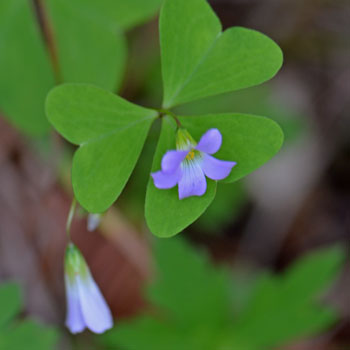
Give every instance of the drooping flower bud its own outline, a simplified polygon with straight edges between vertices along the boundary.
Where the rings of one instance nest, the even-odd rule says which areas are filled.
[[[80,251],[74,244],[70,243],[66,249],[64,265],[65,271],[65,280],[67,303],[66,325],[72,334],[78,333],[87,328],[96,333],[102,333],[113,326],[113,321],[111,312],[105,300],[93,278],[87,265],[85,260]]]

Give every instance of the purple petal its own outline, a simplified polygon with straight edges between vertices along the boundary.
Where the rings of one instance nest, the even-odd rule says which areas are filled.
[[[219,160],[207,154],[203,154],[203,161],[201,165],[205,175],[209,178],[215,180],[221,180],[227,177],[230,173],[233,167],[237,164],[236,162],[226,161]]]
[[[222,143],[222,136],[219,130],[217,129],[209,129],[201,138],[196,148],[197,150],[210,154],[216,153],[220,148]]]
[[[95,282],[89,272],[86,278],[82,279],[81,276],[77,276],[79,294],[82,312],[86,325],[92,332],[101,333],[113,327],[113,320],[112,315],[108,306],[104,298]]]
[[[167,152],[166,152],[162,159],[161,166],[162,171],[165,173],[172,173],[179,167],[181,163],[185,158],[188,153],[188,151],[180,151],[172,150]]]
[[[183,174],[178,184],[179,200],[183,199],[190,196],[202,196],[206,191],[207,185],[205,177],[200,165],[198,161],[195,160],[190,162],[183,163],[182,170]]]
[[[178,167],[177,170],[172,173],[164,173],[163,171],[159,171],[154,173],[151,173],[152,179],[153,177],[155,187],[159,189],[169,189],[173,187],[177,184],[180,179],[182,174],[181,167]]]
[[[67,305],[67,312],[66,319],[65,323],[70,332],[74,334],[81,332],[85,329],[86,326],[84,320],[80,304],[78,288],[76,283],[70,281],[66,275],[65,278],[66,291]]]

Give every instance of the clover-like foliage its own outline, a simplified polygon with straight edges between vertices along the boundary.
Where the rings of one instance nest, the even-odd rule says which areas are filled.
[[[266,118],[245,114],[215,114],[196,116],[175,116],[169,108],[191,101],[260,84],[274,76],[282,65],[282,53],[277,44],[263,34],[246,28],[234,27],[223,32],[219,20],[206,0],[164,0],[159,20],[162,70],[164,94],[163,105],[153,109],[140,107],[93,86],[78,84],[63,85],[53,90],[47,98],[46,110],[49,121],[67,140],[80,146],[73,159],[72,181],[75,194],[81,205],[91,212],[96,213],[104,211],[118,198],[134,168],[141,151],[151,124],[157,117],[161,118],[161,131],[151,170],[156,173],[161,167],[161,159],[168,150],[175,149],[176,132],[180,124],[198,142],[202,134],[211,129],[217,129],[222,136],[222,146],[214,157],[236,164],[223,181],[228,182],[236,181],[261,166],[277,153],[283,143],[283,133],[275,122]],[[161,190],[156,188],[151,176],[147,188],[145,210],[146,220],[151,231],[159,237],[169,237],[178,233],[198,218],[214,199],[216,190],[216,177],[210,176],[199,192],[188,189],[188,194],[197,193],[196,197],[186,195],[178,197],[176,188]],[[113,23],[113,14],[108,17],[107,23]],[[79,79],[78,74],[73,80]]]

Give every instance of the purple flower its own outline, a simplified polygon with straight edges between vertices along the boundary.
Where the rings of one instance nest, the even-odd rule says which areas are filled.
[[[176,150],[170,150],[163,156],[161,164],[161,170],[151,174],[155,186],[160,189],[169,189],[178,185],[179,200],[192,196],[202,196],[206,191],[207,185],[205,176],[214,180],[221,180],[225,178],[230,174],[231,170],[236,164],[236,162],[219,160],[211,156],[220,149],[222,142],[222,136],[218,129],[210,129],[202,136],[198,144],[193,139],[189,133],[184,129],[179,129],[177,133],[176,142]]]
[[[77,247],[73,244],[69,244],[66,250],[65,259],[65,280],[67,303],[67,314],[65,323],[71,333],[77,333],[82,332],[85,328],[89,328],[92,332],[101,333],[109,329],[113,326],[113,319],[109,308],[106,302],[92,276],[83,256]]]

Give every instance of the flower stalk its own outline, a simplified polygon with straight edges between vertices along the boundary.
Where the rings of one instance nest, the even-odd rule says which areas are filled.
[[[174,113],[167,109],[164,109],[154,108],[159,114],[160,118],[161,117],[165,115],[168,115],[172,117],[176,123],[178,128],[182,128],[182,127],[181,123],[177,117]]]
[[[67,219],[66,226],[66,231],[67,237],[69,242],[71,242],[71,236],[70,232],[72,223],[74,217],[76,206],[76,200],[74,196],[72,202]]]

